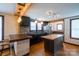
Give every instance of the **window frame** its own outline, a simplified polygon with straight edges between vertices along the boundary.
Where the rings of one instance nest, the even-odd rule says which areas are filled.
[[[31,30],[31,22],[35,22],[34,21],[30,21],[30,31],[37,31],[35,30]],[[36,26],[36,25],[35,24],[35,26]],[[37,29],[37,28],[36,27],[36,29]]]
[[[37,28],[36,27],[37,31],[42,31],[43,29],[43,23],[42,25],[39,21],[36,25],[37,25]],[[38,25],[41,24],[41,30],[38,29],[40,27]]]
[[[73,39],[78,39],[79,41],[79,38],[72,37],[72,21],[74,20],[78,20],[79,18],[73,18],[75,19],[70,19],[70,38]]]
[[[59,31],[63,31],[63,24],[62,23],[58,23],[56,26],[56,30]],[[62,30],[60,30],[58,29],[58,25],[62,25]]]
[[[42,29],[40,30],[37,29],[38,27],[38,23],[37,25],[38,21],[36,24],[36,29],[37,30],[31,30],[31,27],[30,28],[29,27],[30,31],[35,31],[35,32],[39,31],[43,31],[43,23],[42,25]],[[30,26],[31,26],[31,22],[36,22],[34,21],[30,21]]]
[[[0,15],[1,18],[2,16],[2,40],[4,40],[4,16],[2,15]]]

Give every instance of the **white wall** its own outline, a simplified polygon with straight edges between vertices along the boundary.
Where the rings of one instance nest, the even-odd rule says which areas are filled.
[[[77,18],[79,18],[79,16],[74,16],[76,17],[72,17],[70,18],[64,19],[65,23],[65,27],[64,34],[65,32],[65,37],[64,41],[70,43],[79,45],[79,40],[75,39],[71,39],[70,36],[70,19]]]
[[[3,15],[4,17],[4,39],[8,39],[10,34],[17,34],[18,32],[18,25],[17,20],[17,16],[12,15],[10,14],[0,13],[0,15]]]

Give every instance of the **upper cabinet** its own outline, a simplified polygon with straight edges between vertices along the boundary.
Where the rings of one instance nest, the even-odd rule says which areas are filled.
[[[30,26],[30,17],[24,16],[22,16],[21,19],[23,21],[20,22],[20,26]]]

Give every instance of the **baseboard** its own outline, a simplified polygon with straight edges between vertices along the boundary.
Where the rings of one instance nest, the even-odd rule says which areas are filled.
[[[63,42],[65,43],[77,46],[79,46],[79,45],[67,42]]]

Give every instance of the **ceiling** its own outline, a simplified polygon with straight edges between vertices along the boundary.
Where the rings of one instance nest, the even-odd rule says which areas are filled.
[[[24,14],[28,8],[31,4],[32,3],[0,3],[0,12],[11,14],[19,16],[25,15]]]
[[[56,13],[59,14],[59,17],[58,18],[70,17],[71,16],[79,15],[79,3],[32,3],[32,6],[31,3],[0,3],[0,12],[3,12],[4,13],[14,14],[20,16],[20,15],[30,16],[31,18],[35,19],[35,18],[41,18],[44,17],[44,18],[48,18],[48,16],[46,15],[46,13],[48,10],[51,10]],[[30,5],[31,5],[31,6]],[[30,7],[30,8],[29,7]]]
[[[29,16],[34,19],[37,18],[42,18],[42,17],[47,19],[48,17],[46,14],[47,11],[50,10],[51,10],[56,13],[60,15],[59,16],[58,18],[63,18],[73,16],[79,15],[79,3],[37,3],[35,4],[35,3],[31,5],[33,6],[31,6],[26,14],[28,16]],[[51,19],[53,19],[52,17]]]
[[[16,12],[16,3],[0,3],[0,12],[6,13],[13,14]]]

